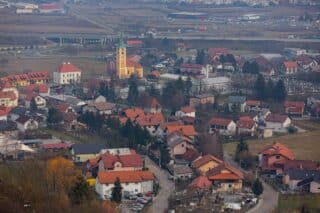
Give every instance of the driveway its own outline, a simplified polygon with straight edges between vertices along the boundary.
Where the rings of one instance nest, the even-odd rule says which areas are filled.
[[[278,202],[278,197],[279,193],[276,191],[269,185],[265,183],[260,179],[262,181],[264,189],[263,193],[260,197],[258,204],[247,212],[248,213],[269,213],[273,211],[277,206]],[[237,168],[243,172],[243,173],[247,173],[247,171],[243,170],[233,159],[231,156],[226,153],[224,153],[224,161]]]
[[[158,194],[154,199],[151,206],[148,210],[148,213],[164,213],[168,208],[168,200],[169,196],[173,193],[174,189],[174,185],[173,181],[169,180],[168,177],[168,172],[165,170],[159,168],[159,166],[154,163],[150,158],[146,157],[145,160],[146,167],[148,167],[150,171],[154,173],[158,180],[160,185],[160,189]]]

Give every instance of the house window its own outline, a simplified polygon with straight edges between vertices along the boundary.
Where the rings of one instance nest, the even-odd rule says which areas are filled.
[[[232,184],[228,184],[228,187],[231,188],[232,188]]]
[[[277,154],[276,159],[280,159],[280,156],[278,155]]]

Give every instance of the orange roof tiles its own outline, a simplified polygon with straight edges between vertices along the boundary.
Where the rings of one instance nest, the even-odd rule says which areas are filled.
[[[70,63],[64,63],[60,65],[57,70],[60,73],[75,72],[81,72],[81,70],[77,67],[74,65]]]
[[[288,148],[282,144],[277,142],[275,143],[263,150],[264,151],[259,152],[259,154],[268,155],[281,155],[291,160],[295,159],[294,158],[294,153]]]
[[[136,183],[146,181],[153,181],[155,178],[153,173],[149,171],[106,171],[104,172],[99,172],[98,175],[98,179],[101,184],[113,184],[116,180],[118,177],[121,183]]]
[[[136,118],[136,122],[141,126],[153,126],[162,124],[164,122],[164,118],[162,114],[163,113],[148,113],[150,114],[140,116]]]
[[[220,163],[224,162],[223,161],[217,158],[212,155],[208,154],[209,155],[205,155],[198,159],[192,163],[193,165],[193,167],[198,168],[208,163],[209,162],[213,161],[220,164]]]
[[[131,60],[127,60],[126,63],[127,67],[133,67],[137,69],[142,68],[141,64],[140,64],[137,62],[135,62]]]
[[[135,108],[131,108],[124,110],[124,112],[127,118],[131,119],[132,120],[136,119],[138,117],[146,115],[144,114],[144,110],[138,107],[133,107]]]
[[[243,173],[239,170],[232,166],[227,163],[223,162],[218,166],[208,171],[206,175],[208,176],[209,180],[236,180],[243,179],[244,177]],[[224,172],[222,171],[226,170],[229,172]]]
[[[13,101],[14,100],[17,98],[15,93],[12,91],[0,91],[0,99],[9,99]]]
[[[190,183],[189,188],[207,189],[209,189],[211,187],[212,183],[206,176],[200,176],[196,178]]]
[[[47,93],[49,92],[49,89],[47,85],[43,84],[31,84],[27,86],[24,89],[24,91],[28,93],[28,92]]]
[[[49,75],[48,71],[38,71],[34,72],[30,72],[21,74],[10,75],[2,78],[2,80],[6,81],[11,83],[20,81],[25,80],[25,81],[36,80],[48,80],[49,76]]]
[[[181,132],[183,135],[188,136],[196,136],[197,134],[195,130],[194,126],[190,125],[169,125],[166,127],[168,134],[175,132]]]
[[[214,118],[212,119],[211,119],[209,123],[211,124],[209,125],[215,125],[224,126],[228,126],[232,121],[231,119],[221,118]]]
[[[239,121],[238,122],[238,127],[241,128],[252,129],[254,127],[255,123],[255,121],[249,117],[247,116],[243,117],[240,117]]]
[[[297,62],[293,61],[285,61],[284,64],[287,69],[291,69],[294,68],[294,69],[298,68],[298,66]]]

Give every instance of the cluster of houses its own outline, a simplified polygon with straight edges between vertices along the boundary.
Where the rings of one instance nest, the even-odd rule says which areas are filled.
[[[276,142],[258,153],[259,161],[259,165],[261,170],[263,174],[266,174],[270,177],[280,177],[282,178],[281,182],[291,191],[316,193],[320,193],[320,162],[313,161],[309,160],[301,160],[295,159],[294,153],[288,148],[284,145],[280,143]]]
[[[21,2],[16,2],[18,3],[11,3],[10,6],[14,6],[16,9],[16,14],[57,14],[61,14],[65,13],[65,9],[63,3],[61,2],[55,2],[38,4]]]

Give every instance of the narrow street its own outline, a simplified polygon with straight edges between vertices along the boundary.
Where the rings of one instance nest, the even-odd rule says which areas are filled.
[[[247,213],[268,213],[273,212],[273,211],[277,206],[279,193],[276,191],[270,186],[264,182],[262,181],[264,189],[263,193],[260,197],[258,204],[253,208],[248,211]],[[243,172],[243,173],[247,173],[247,171],[243,170],[233,159],[231,156],[226,153],[224,153],[224,161],[237,168]]]
[[[154,163],[150,158],[146,157],[145,160],[146,167],[147,167],[154,173],[158,180],[160,184],[160,190],[157,196],[155,197],[151,206],[149,209],[148,213],[163,213],[167,210],[168,206],[168,200],[169,196],[173,193],[174,189],[174,185],[173,181],[169,180],[168,177],[168,172],[165,170],[159,168],[159,166]]]

